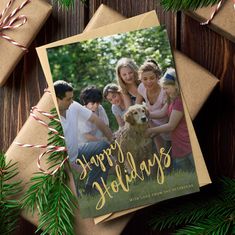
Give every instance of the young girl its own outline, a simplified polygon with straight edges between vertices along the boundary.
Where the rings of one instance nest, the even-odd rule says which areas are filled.
[[[149,128],[146,133],[151,136],[164,132],[171,132],[172,150],[172,157],[173,169],[176,170],[182,169],[180,170],[190,171],[194,169],[194,166],[192,152],[188,131],[184,115],[183,106],[179,90],[179,87],[176,79],[175,70],[172,68],[167,70],[163,77],[160,79],[160,83],[163,88],[167,94],[168,98],[168,102],[164,106],[162,109],[157,112],[150,114],[151,118],[161,118],[167,112],[169,117],[169,121],[165,124],[157,127]]]
[[[118,62],[116,68],[116,77],[118,84],[121,88],[121,89],[123,96],[125,106],[126,110],[129,106],[135,104],[136,98],[138,94],[137,88],[140,82],[139,83],[138,76],[138,68],[136,64],[132,59],[128,58],[121,58]]]
[[[160,118],[158,119],[153,119],[152,120],[151,115],[158,111],[162,109],[162,108],[166,102],[166,98],[167,98],[165,91],[163,90],[159,84],[159,79],[161,75],[161,71],[158,66],[156,62],[152,60],[148,60],[140,67],[139,72],[139,78],[141,82],[139,86],[138,85],[138,90],[139,96],[138,96],[136,101],[137,103],[141,103],[143,99],[145,100],[150,116],[150,125],[153,126],[157,126],[165,124],[168,120],[167,113]],[[161,147],[169,148],[170,144],[170,136],[168,133],[164,133],[155,137],[155,142],[158,152]]]
[[[123,118],[124,114],[126,111],[126,107],[125,107],[123,95],[119,86],[113,83],[110,83],[105,86],[103,90],[103,94],[104,98],[112,104],[112,112],[114,115],[119,126],[120,127],[124,126],[124,122]]]
[[[89,109],[99,117],[107,126],[109,125],[109,121],[106,112],[102,106],[101,104],[102,100],[102,93],[99,89],[94,86],[88,86],[81,91],[80,98],[81,103],[87,108]],[[95,141],[104,140],[105,138],[101,131],[96,127],[96,125],[88,121],[79,126],[79,130],[78,131],[83,135],[83,139],[84,143],[89,142]]]

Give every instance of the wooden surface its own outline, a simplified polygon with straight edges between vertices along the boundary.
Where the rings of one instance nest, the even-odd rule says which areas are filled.
[[[87,23],[101,3],[106,4],[124,15],[124,16],[129,17],[155,9],[157,12],[161,23],[166,25],[172,46],[177,48],[207,69],[220,79],[220,83],[208,100],[198,115],[194,123],[198,138],[212,178],[223,175],[231,177],[235,177],[235,122],[235,45],[222,36],[215,33],[206,27],[200,26],[198,22],[180,12],[175,15],[171,13],[163,11],[157,0],[89,0],[85,6],[77,0],[73,9],[67,11],[53,3],[53,13],[29,49],[29,53],[25,55],[4,87],[0,89],[0,149],[5,152],[12,142],[28,116],[30,107],[36,104],[42,95],[44,90],[47,86],[38,60],[36,54],[35,47],[82,32]],[[123,234],[168,234],[151,231],[141,216],[141,212],[139,212],[124,230]],[[34,227],[22,219],[17,234],[34,234]]]

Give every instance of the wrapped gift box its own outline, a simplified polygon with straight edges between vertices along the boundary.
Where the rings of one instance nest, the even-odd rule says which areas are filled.
[[[14,29],[7,29],[0,31],[0,32],[9,37],[18,43],[26,47],[27,48],[31,43],[49,16],[52,10],[52,6],[44,0],[32,0],[21,9],[13,18],[22,15],[26,15],[27,19],[26,23],[19,27]],[[21,48],[13,44],[0,36],[0,86],[3,86],[6,81],[14,69],[17,64],[25,53]],[[2,22],[6,16],[10,14],[26,0],[15,0],[8,10],[5,13],[3,17],[0,22]],[[2,13],[6,7],[9,0],[0,0],[0,13]],[[14,25],[18,24],[23,21],[21,20],[14,23]]]
[[[207,26],[219,34],[220,34],[232,41],[234,44],[235,42],[235,11],[234,7],[233,2],[232,0],[225,0],[227,1],[223,1],[222,5],[218,12],[217,12],[212,20]],[[200,22],[205,22],[209,19],[210,19],[211,15],[215,8],[215,4],[214,6],[208,7],[199,8],[198,10],[194,11],[187,12],[189,15]]]

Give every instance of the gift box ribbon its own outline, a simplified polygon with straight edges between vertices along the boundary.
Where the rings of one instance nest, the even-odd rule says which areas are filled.
[[[215,8],[211,14],[210,18],[206,21],[199,24],[204,25],[208,25],[214,17],[218,11],[219,11],[224,0],[221,0],[216,6]],[[233,5],[235,11],[235,0],[233,0]]]
[[[31,2],[31,0],[27,0],[25,1],[19,6],[10,13],[11,14],[6,15],[6,12],[10,9],[12,5],[15,0],[10,0],[7,4],[6,8],[0,13],[0,37],[8,41],[14,45],[20,48],[24,51],[27,52],[28,50],[27,48],[14,40],[10,37],[2,33],[3,30],[10,30],[18,28],[25,24],[27,22],[27,18],[25,15],[21,15],[16,17],[14,17],[17,13],[29,3]]]
[[[41,160],[43,157],[45,155],[49,153],[58,152],[68,152],[65,146],[44,145],[36,144],[38,145],[33,144],[29,144],[25,143],[13,142],[17,145],[21,147],[28,148],[35,148],[46,149],[45,151],[38,156],[37,165],[38,169],[42,172],[46,174],[53,175],[59,170],[61,169],[61,168],[68,159],[69,158],[68,156],[63,159],[63,160],[54,170],[50,171],[44,170],[41,166]],[[35,111],[48,118],[57,122],[60,122],[60,120],[56,118],[56,115],[52,115],[52,114],[39,109],[35,106],[31,108],[30,112],[30,116],[32,117],[39,123],[45,127],[56,135],[62,139],[64,139],[64,136],[59,135],[58,131],[53,128],[52,128],[44,121],[38,117],[39,116],[35,114]],[[46,92],[48,92],[51,94],[47,89]]]

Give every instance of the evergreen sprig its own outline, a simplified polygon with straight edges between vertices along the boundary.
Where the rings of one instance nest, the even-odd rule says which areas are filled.
[[[235,234],[235,180],[225,178],[207,190],[203,190],[203,192],[189,196],[176,199],[163,203],[155,209],[154,213],[149,221],[150,225],[155,229],[159,228],[160,230],[168,228],[174,229],[180,226],[186,226],[183,228],[178,230],[175,234],[181,235],[202,234],[218,235]]]
[[[219,2],[221,0],[186,0],[188,1],[182,0],[173,0],[175,1],[169,0],[161,0],[160,3],[166,11],[167,10],[177,11],[182,10],[194,10],[201,7],[207,7],[205,6],[213,5]]]
[[[227,218],[221,215],[217,215],[216,217],[208,218],[207,218],[200,222],[194,223],[193,225],[189,225],[182,229],[179,229],[176,234],[179,235],[196,235],[200,234],[207,235],[229,235],[233,234],[232,232],[234,220],[235,219],[231,217]]]
[[[67,8],[68,10],[69,7],[73,7],[74,6],[74,2],[76,1],[72,0],[54,0],[52,1],[56,2],[63,7]],[[81,2],[81,3],[85,4],[86,2],[86,0],[80,0]]]
[[[56,173],[52,175],[38,172],[31,178],[30,182],[30,186],[23,198],[23,206],[28,212],[33,214],[35,211],[35,205],[38,210],[39,214],[39,223],[38,228],[36,232],[42,229],[43,231],[41,235],[49,234],[54,235],[63,234],[70,235],[74,234],[73,222],[74,224],[74,211],[77,205],[77,199],[68,186],[69,178],[67,171],[69,164],[64,164]],[[65,152],[54,152],[47,157],[47,163],[50,164],[49,170],[53,169],[59,165],[64,159],[68,154]],[[48,145],[61,146],[65,146],[64,140],[50,131],[49,132]],[[63,135],[62,125],[54,120],[50,120],[49,126],[55,129],[59,132],[59,135]],[[55,109],[51,110],[51,114],[58,115]]]
[[[178,11],[181,10],[196,10],[197,8],[204,7],[208,6],[213,5],[219,2],[220,0],[179,0],[173,0],[175,1],[169,0],[161,0],[160,3],[164,8],[166,10]],[[63,7],[67,8],[67,9],[72,6],[73,8],[74,4],[74,0],[54,0],[52,1],[56,2]],[[81,3],[85,4],[87,0],[80,0],[81,2]]]
[[[16,163],[12,164],[10,160],[7,164],[6,159],[4,154],[0,153],[0,222],[1,220],[0,227],[0,234],[9,235],[16,229],[19,217],[20,211],[20,205],[18,200],[14,200],[10,198],[12,198],[21,191],[21,183],[22,182],[18,181],[13,182],[13,178],[18,174],[17,170]],[[11,180],[11,182],[8,181]]]
[[[69,7],[74,5],[74,0],[54,0],[52,1],[56,2],[63,7],[68,8],[69,8]]]

